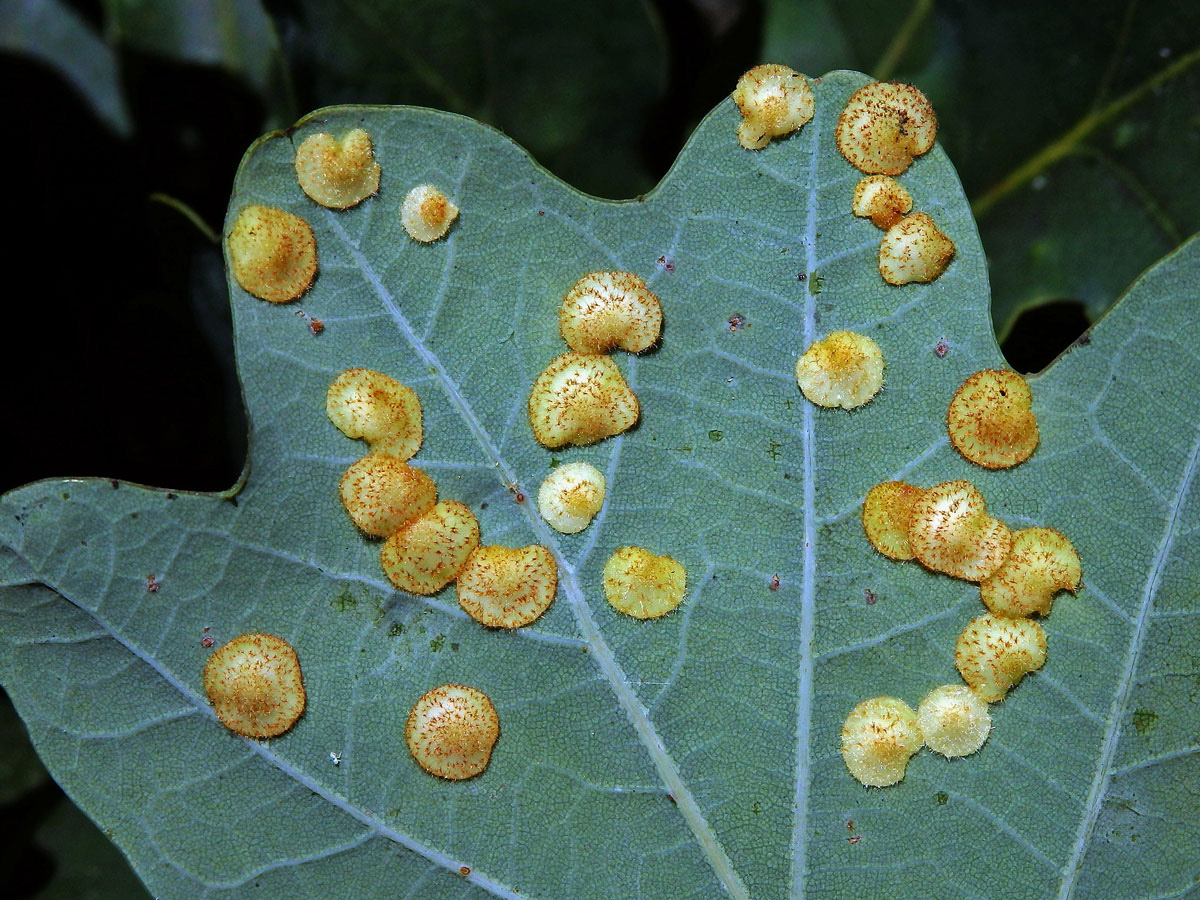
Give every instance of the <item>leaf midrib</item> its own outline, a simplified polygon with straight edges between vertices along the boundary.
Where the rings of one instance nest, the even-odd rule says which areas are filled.
[[[803,561],[802,571],[799,650],[800,662],[797,684],[796,728],[797,736],[791,870],[791,897],[804,898],[806,890],[810,767],[811,719],[814,688],[814,664],[812,653],[815,624],[815,555],[816,533],[815,494],[815,445],[813,404],[804,399],[802,403]],[[818,164],[820,149],[820,118],[815,116],[808,124],[812,139],[807,218],[804,237],[806,251],[802,340],[804,349],[813,343],[815,328],[815,298],[811,287],[818,265],[816,248]]]
[[[519,507],[539,542],[552,552],[559,569],[558,585],[570,605],[591,658],[596,662],[641,742],[718,880],[732,900],[749,900],[749,893],[687,784],[683,780],[678,767],[650,720],[648,711],[630,687],[630,682],[604,639],[585,599],[577,577],[576,567],[566,559],[556,538],[545,521],[529,507],[533,504],[520,504]],[[417,334],[357,244],[351,240],[335,213],[326,210],[327,221],[412,349],[433,372],[448,399],[506,486],[519,483],[515,473],[438,357]]]

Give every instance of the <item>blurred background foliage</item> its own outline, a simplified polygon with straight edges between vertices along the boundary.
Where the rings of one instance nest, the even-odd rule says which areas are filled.
[[[23,439],[12,442],[5,489],[41,477],[88,474],[193,490],[226,489],[241,471],[246,439],[217,235],[240,156],[256,137],[321,106],[345,102],[430,105],[475,117],[507,132],[556,175],[592,194],[621,199],[646,192],[663,176],[700,117],[731,90],[740,72],[761,61],[781,62],[812,75],[844,67],[919,85],[939,110],[940,136],[971,199],[990,264],[995,325],[1009,363],[1025,373],[1042,369],[1106,310],[1138,273],[1200,228],[1200,5],[1192,0],[1010,0],[998,4],[963,0],[476,0],[0,0],[0,71],[8,87],[7,204],[18,225],[8,243],[9,301],[5,315],[9,421]],[[0,695],[0,880],[15,897],[132,898],[144,895],[120,855],[53,784],[33,753],[8,699]]]

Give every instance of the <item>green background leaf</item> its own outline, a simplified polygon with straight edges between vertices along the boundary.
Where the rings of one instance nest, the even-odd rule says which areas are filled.
[[[860,896],[884,890],[908,896],[1135,897],[1185,892],[1193,882],[1200,836],[1188,800],[1197,794],[1195,668],[1183,636],[1196,615],[1196,394],[1200,373],[1186,301],[1200,271],[1195,242],[1160,264],[1082,344],[1032,384],[1044,441],[1032,460],[1009,472],[980,472],[957,456],[944,439],[944,404],[968,372],[1002,363],[990,330],[984,259],[966,201],[940,149],[917,161],[902,181],[959,246],[952,267],[932,286],[887,287],[874,268],[879,232],[847,212],[856,173],[834,151],[829,130],[846,96],[864,77],[839,72],[821,80],[816,118],[800,134],[753,154],[738,148],[728,99],[699,128],[665,182],[643,202],[601,203],[562,186],[501,135],[468,120],[420,109],[323,109],[289,136],[268,136],[243,161],[226,224],[248,203],[269,203],[307,217],[317,234],[322,274],[301,305],[328,327],[315,339],[290,307],[267,306],[231,285],[240,369],[252,426],[249,474],[239,492],[221,497],[166,492],[106,481],[43,482],[6,494],[0,532],[0,674],[56,780],[112,834],[156,895],[393,896],[402,889],[427,897],[713,897]],[[981,608],[975,587],[877,557],[862,538],[856,507],[870,485],[898,475],[921,484],[968,476],[1008,522],[1054,525],[1078,545],[1086,587],[1054,604],[1048,665],[992,710],[997,726],[983,752],[952,764],[924,752],[898,787],[867,791],[848,776],[837,753],[839,725],[856,701],[885,692],[913,702],[953,678],[953,638]],[[362,447],[347,441],[324,420],[323,394],[334,373],[354,364],[383,369],[416,388],[425,408],[427,441],[414,461],[478,514],[486,542],[551,544],[560,558],[560,597],[542,620],[515,635],[485,631],[458,613],[451,589],[428,601],[392,592],[378,569],[377,548],[348,524],[332,486]],[[523,408],[533,376],[563,348],[554,315],[562,293],[584,270],[623,267],[647,277],[663,301],[667,325],[659,351],[618,361],[644,405],[638,428],[599,445],[550,454],[532,441]],[[272,742],[244,742],[216,724],[200,687],[206,633],[221,641],[252,628],[281,633],[299,649],[311,705],[294,731]],[[448,680],[478,685],[496,700],[504,732],[487,773],[463,785],[436,781],[411,763],[400,732],[406,711],[421,691]],[[292,142],[319,128],[339,132],[361,122],[374,136],[385,179],[379,196],[344,214],[314,208],[293,181]],[[818,410],[801,400],[791,373],[809,340],[842,326],[872,334],[889,360],[887,388],[861,411]],[[661,621],[624,620],[602,601],[598,573],[611,550],[631,542],[674,555],[688,566],[691,589],[681,611]],[[589,458],[610,474],[604,517],[579,536],[554,536],[507,488],[514,480],[529,494],[557,458]],[[447,241],[422,247],[404,238],[395,211],[410,184],[441,183],[464,210]],[[1161,386],[1155,361],[1170,358],[1175,382]]]

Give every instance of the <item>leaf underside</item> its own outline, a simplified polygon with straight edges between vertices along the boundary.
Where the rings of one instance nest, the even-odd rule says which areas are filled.
[[[1055,898],[1184,896],[1196,875],[1200,658],[1195,655],[1198,508],[1197,325],[1188,312],[1200,267],[1193,241],[1151,270],[1081,344],[1031,383],[1043,441],[1032,459],[1012,471],[984,472],[961,459],[945,440],[945,403],[969,372],[1004,365],[991,332],[984,255],[953,168],[937,147],[900,179],[958,246],[952,265],[933,285],[886,286],[875,268],[879,231],[848,212],[857,173],[835,151],[831,130],[846,96],[867,79],[840,71],[818,81],[816,117],[802,131],[755,154],[736,144],[737,111],[726,99],[703,122],[662,184],[641,202],[598,201],[559,184],[505,137],[473,121],[424,109],[344,107],[324,110],[251,148],[236,179],[226,228],[246,204],[275,205],[308,219],[316,233],[321,271],[311,292],[291,307],[263,304],[231,282],[239,365],[252,427],[245,485],[229,496],[179,494],[103,480],[43,481],[6,494],[0,545],[0,674],[54,777],[115,839],[160,897],[837,898],[859,896]],[[935,685],[954,682],[953,640],[981,608],[976,587],[877,556],[862,536],[857,507],[869,486],[896,476],[921,485],[968,477],[1010,525],[1052,525],[1072,538],[1083,560],[1085,587],[1053,605],[1047,665],[992,708],[995,728],[982,752],[952,763],[923,751],[898,787],[866,790],[849,776],[838,755],[840,723],[855,702],[884,693],[915,703]],[[549,545],[561,566],[559,597],[544,618],[515,634],[484,630],[460,613],[452,588],[425,600],[391,590],[378,565],[378,545],[354,530],[336,500],[336,479],[363,450],[325,420],[324,391],[338,371],[361,364],[412,385],[424,405],[426,442],[413,461],[478,515],[485,543]],[[658,350],[616,360],[643,404],[637,428],[591,447],[549,452],[532,439],[524,407],[534,376],[565,347],[557,332],[557,302],[579,274],[603,267],[638,272],[662,299],[666,326]],[[251,629],[278,633],[298,648],[310,705],[294,730],[270,742],[243,741],[217,724],[201,689],[205,634],[219,643]],[[463,784],[430,778],[408,758],[402,723],[418,695],[447,680],[479,686],[498,707],[503,732],[487,772]],[[812,408],[798,393],[791,370],[807,343],[839,327],[865,332],[881,344],[888,366],[884,392],[855,412]],[[384,175],[379,195],[344,213],[317,208],[295,184],[293,146],[313,131],[370,131]],[[646,622],[620,616],[603,601],[599,572],[613,549],[631,543],[674,556],[688,567],[689,597],[674,615]],[[589,459],[609,476],[608,504],[581,535],[554,535],[508,488],[514,481],[529,498],[554,463]],[[437,183],[464,211],[446,241],[421,246],[406,239],[396,213],[409,186]],[[327,326],[311,336],[296,307]]]

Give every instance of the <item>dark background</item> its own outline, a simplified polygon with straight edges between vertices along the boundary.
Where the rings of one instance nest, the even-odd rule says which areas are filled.
[[[731,0],[654,0],[645,19],[626,25],[654,34],[640,70],[615,54],[611,78],[643,78],[640,107],[616,99],[612,111],[592,107],[595,122],[618,122],[614,154],[599,154],[505,107],[505,94],[487,76],[443,92],[381,67],[377,50],[404,70],[403,36],[390,35],[374,14],[392,2],[329,2],[319,17],[312,2],[267,2],[278,45],[242,48],[248,59],[270,58],[284,76],[255,82],[234,64],[198,62],[126,19],[122,35],[114,27],[120,0],[66,2],[113,47],[131,128],[123,136],[103,121],[52,65],[8,39],[0,47],[0,83],[8,87],[3,173],[10,228],[5,243],[7,295],[3,313],[7,463],[0,489],[47,477],[101,476],[184,490],[215,491],[231,487],[242,469],[246,438],[219,247],[186,214],[153,196],[161,193],[189,207],[208,228],[219,232],[236,167],[247,146],[266,129],[333,101],[416,103],[454,108],[503,126],[552,169],[591,193],[622,198],[648,189],[664,174],[697,120],[730,91],[741,72],[762,61],[784,62],[812,75],[839,66],[910,80],[928,93],[940,112],[941,137],[974,202],[1059,135],[1143,85],[1200,43],[1196,5],[1180,2],[1003,3],[758,2]],[[1200,86],[1191,67],[1096,126],[1064,158],[979,213],[980,228],[992,266],[1003,351],[1014,369],[1036,373],[1071,343],[1139,272],[1197,228],[1200,210],[1192,167],[1200,156]],[[0,883],[9,897],[137,897],[138,890],[116,856],[42,772],[5,697],[0,696]],[[343,23],[350,38],[382,44],[342,68],[330,64]],[[512,0],[482,4],[498,17],[485,27],[525,34],[509,8],[539,6]],[[588,156],[617,158],[621,165],[588,169]],[[430,4],[416,2],[411,15],[435,15]],[[915,23],[909,39],[896,41],[907,19]],[[450,53],[461,34],[444,38]]]

